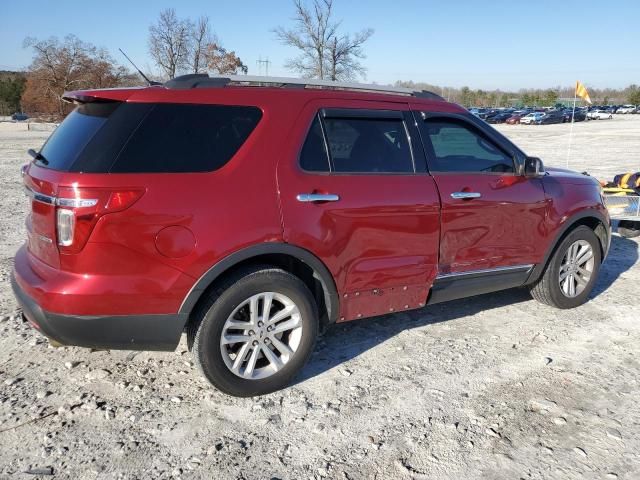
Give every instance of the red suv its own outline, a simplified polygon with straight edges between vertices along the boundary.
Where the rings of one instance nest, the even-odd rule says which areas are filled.
[[[174,350],[185,330],[195,359],[210,382],[229,395],[248,396],[270,392],[287,385],[308,359],[318,332],[330,324],[424,307],[429,304],[525,285],[538,301],[561,308],[575,307],[587,301],[610,243],[610,222],[596,181],[587,175],[543,167],[540,159],[529,157],[498,132],[457,105],[445,102],[435,94],[375,86],[254,77],[215,77],[188,74],[160,86],[71,92],[65,97],[78,105],[23,169],[24,184],[31,203],[27,243],[16,253],[13,288],[27,320],[58,344],[117,349]]]

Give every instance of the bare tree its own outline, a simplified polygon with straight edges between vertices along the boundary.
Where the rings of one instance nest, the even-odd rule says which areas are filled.
[[[157,65],[161,67],[167,77],[172,78],[181,72],[203,73],[208,71],[224,74],[247,73],[247,68],[233,50],[229,51],[222,47],[212,30],[208,17],[202,15],[195,23],[188,19],[179,19],[173,9],[168,9],[161,12],[158,22],[149,28],[149,50]]]
[[[208,17],[204,16],[201,16],[192,28],[189,49],[190,65],[190,70],[194,73],[200,73],[206,69],[207,63],[206,53],[209,45],[213,43],[211,29]]]
[[[26,86],[22,100],[24,108],[33,112],[51,113],[61,116],[68,112],[70,107],[62,99],[63,93],[68,90],[90,88],[101,88],[118,86],[131,81],[131,76],[125,68],[116,64],[106,50],[97,48],[92,44],[84,42],[72,35],[67,35],[62,42],[56,36],[43,40],[27,37],[23,45],[34,50],[33,60],[28,70]]]
[[[149,31],[149,38],[148,45],[150,54],[156,63],[164,72],[170,78],[175,77],[178,72],[187,69],[189,62],[189,50],[193,28],[192,24],[189,20],[179,19],[176,14],[174,9],[166,9],[161,12],[157,23],[150,26]]]
[[[344,80],[353,79],[359,76],[364,76],[366,69],[360,64],[359,60],[365,58],[362,47],[373,33],[372,29],[363,30],[352,37],[347,34],[339,34],[338,30],[341,23],[332,21],[333,0],[313,0],[312,6],[308,7],[300,0],[294,0],[295,14],[294,21],[296,26],[292,29],[286,29],[282,27],[277,27],[274,32],[279,41],[285,45],[294,47],[300,51],[300,55],[287,61],[286,67],[299,73],[304,77],[335,80]]]
[[[373,29],[367,29],[357,33],[352,37],[348,35],[333,38],[330,44],[330,65],[329,78],[335,81],[340,79],[345,80],[352,80],[359,76],[365,77],[366,69],[359,63],[358,59],[365,58],[362,48],[363,44],[373,35]]]

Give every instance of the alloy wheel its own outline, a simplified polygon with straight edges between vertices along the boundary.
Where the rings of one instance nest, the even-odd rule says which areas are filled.
[[[590,243],[584,240],[577,240],[569,246],[562,260],[559,272],[559,283],[561,291],[566,297],[573,298],[581,294],[588,285],[594,270],[594,256],[593,249]]]
[[[235,308],[224,324],[220,341],[221,352],[225,363],[231,372],[240,377],[249,380],[263,379],[280,371],[292,358],[300,345],[302,336],[302,321],[300,309],[288,296],[275,292],[262,292],[248,298]]]

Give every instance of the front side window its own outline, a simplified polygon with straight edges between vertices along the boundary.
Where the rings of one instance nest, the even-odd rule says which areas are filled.
[[[423,139],[427,144],[427,150],[430,150],[429,168],[431,172],[514,173],[514,164],[513,159],[477,129],[466,122],[455,119],[434,118],[425,120],[421,126]]]

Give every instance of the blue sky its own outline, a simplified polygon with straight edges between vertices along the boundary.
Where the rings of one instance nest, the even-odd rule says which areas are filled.
[[[634,0],[554,0],[519,1],[427,0],[371,0],[367,1],[335,0],[335,12],[345,31],[355,31],[369,26],[376,31],[366,46],[367,82],[391,83],[397,80],[411,80],[456,87],[515,89],[533,87],[570,86],[578,79],[590,87],[623,87],[631,83],[640,83],[640,1]],[[250,74],[258,74],[257,58],[270,58],[270,75],[293,75],[284,68],[285,59],[295,55],[295,51],[279,44],[271,31],[277,25],[289,25],[293,10],[291,0],[200,0],[173,2],[162,0],[88,0],[1,0],[0,69],[16,69],[25,67],[30,63],[31,51],[21,47],[25,36],[63,36],[71,32],[85,41],[108,48],[118,61],[124,61],[116,49],[121,46],[144,71],[154,69],[146,47],[148,28],[162,9],[173,6],[181,17],[209,16],[215,31],[225,47],[235,51],[248,66]]]

